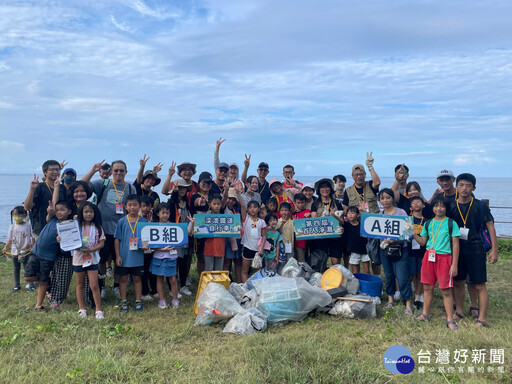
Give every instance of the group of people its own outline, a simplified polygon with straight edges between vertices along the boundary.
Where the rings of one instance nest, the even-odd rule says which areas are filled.
[[[23,263],[28,290],[33,290],[37,281],[36,311],[44,310],[42,303],[47,296],[51,307],[57,307],[67,296],[73,271],[77,281],[76,294],[80,317],[87,317],[85,302],[89,302],[95,309],[95,318],[102,319],[101,300],[106,295],[105,276],[114,275],[113,293],[121,300],[119,311],[128,311],[127,286],[131,275],[135,293],[134,309],[141,312],[144,302],[158,298],[158,307],[168,308],[163,285],[168,284],[172,308],[178,308],[181,295],[191,295],[189,276],[193,253],[197,259],[197,271],[228,270],[237,282],[246,282],[252,270],[263,268],[267,274],[277,273],[290,258],[309,263],[318,272],[324,272],[329,258],[332,265],[343,263],[354,272],[362,271],[379,275],[384,268],[388,301],[384,308],[389,310],[401,296],[405,304],[405,315],[412,315],[415,307],[423,309],[416,320],[429,321],[434,284],[438,281],[443,294],[448,329],[458,329],[453,317],[464,318],[465,284],[471,300],[469,312],[479,326],[486,326],[488,299],[486,284],[486,261],[496,264],[498,256],[493,218],[486,204],[475,198],[476,178],[467,172],[456,177],[450,170],[441,170],[437,176],[439,188],[430,199],[425,198],[417,181],[408,182],[409,170],[405,164],[396,165],[394,185],[382,189],[371,152],[367,154],[366,165],[357,164],[352,167],[353,184],[347,187],[347,179],[341,174],[318,180],[314,185],[296,180],[294,167],[288,164],[283,167],[283,181],[276,178],[267,179],[269,164],[259,162],[255,175],[249,175],[252,155],[245,155],[242,172],[237,164],[222,162],[219,157],[222,138],[217,141],[214,156],[214,175],[207,171],[200,172],[197,181],[191,180],[197,172],[197,165],[186,161],[178,165],[173,161],[162,184],[161,194],[167,196],[165,203],[154,189],[163,181],[158,175],[164,165],[159,163],[150,170],[145,169],[149,158],[144,154],[134,183],[125,180],[128,170],[125,161],[97,162],[79,181],[73,168],[65,168],[66,164],[51,159],[42,164],[43,182],[34,174],[24,205],[15,207],[4,253],[13,255],[15,291],[20,291],[20,268]],[[187,223],[189,240],[186,246],[155,249],[137,246],[137,224],[148,222]],[[411,241],[367,239],[361,236],[361,216],[364,212],[389,215],[408,216]],[[193,238],[194,214],[240,214],[242,231],[240,238]],[[332,216],[342,229],[338,237],[305,241],[295,239],[294,219]],[[59,244],[58,222],[76,218],[82,233],[83,247],[70,252],[62,251]],[[486,228],[492,244],[488,258],[481,234]],[[91,180],[96,173],[101,177]]]

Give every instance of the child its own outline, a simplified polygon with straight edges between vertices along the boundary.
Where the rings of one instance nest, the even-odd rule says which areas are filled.
[[[260,206],[259,212],[258,215],[260,219],[264,221],[265,218],[268,213],[268,211],[266,205],[262,203]]]
[[[409,271],[410,279],[414,286],[415,294],[415,299],[414,304],[418,310],[420,309],[424,300],[423,295],[423,287],[421,283],[421,275],[422,259],[425,253],[426,249],[425,247],[420,245],[416,240],[413,239],[408,245],[409,259],[408,258],[409,266]],[[423,215],[425,204],[423,200],[420,196],[414,196],[409,199],[411,213],[412,223],[415,229],[415,233],[419,235],[427,218]]]
[[[150,267],[153,256],[153,249],[144,249],[144,273],[141,277],[142,289],[142,294],[141,299],[144,301],[153,301],[153,295],[157,294],[156,285],[156,278],[150,271]],[[155,200],[152,196],[146,195],[140,196],[141,205],[140,212],[140,216],[151,222],[158,218],[154,216],[153,211],[154,206],[155,208]]]
[[[241,284],[242,278],[241,239],[239,238],[229,237],[231,238],[226,239],[226,250],[223,269],[231,272],[231,263],[233,262],[235,266],[236,281]],[[227,214],[241,214],[241,218],[246,217],[246,209],[244,201],[240,191],[234,188],[229,188],[227,203],[224,213]]]
[[[17,206],[11,211],[11,225],[8,232],[8,240],[3,249],[3,253],[7,256],[7,250],[10,246],[10,254],[13,258],[14,272],[14,281],[15,285],[11,292],[17,292],[21,290],[20,281],[20,276],[21,264],[26,267],[28,260],[28,256],[34,243],[34,239],[30,223],[25,221],[28,213],[23,206]],[[29,292],[35,289],[30,284],[27,289]],[[15,224],[12,224],[13,219]]]
[[[279,212],[281,217],[278,221],[277,229],[278,229],[281,235],[284,244],[286,256],[286,261],[295,256],[293,252],[294,248],[294,240],[295,230],[292,217],[291,219],[292,209],[290,204],[286,202],[281,202]]]
[[[298,219],[307,218],[311,216],[311,210],[305,208],[306,202],[306,196],[301,193],[297,193],[294,197],[296,211],[293,215],[293,219]],[[299,262],[305,262],[306,258],[306,244],[307,246],[306,240],[295,240],[295,245],[294,249],[296,257]]]
[[[245,283],[248,278],[250,267],[255,255],[258,250],[258,240],[261,238],[265,238],[266,228],[265,221],[261,219],[259,215],[260,211],[260,206],[258,202],[253,200],[248,203],[246,215],[242,216],[243,224],[242,226],[243,232],[241,244],[243,245],[242,260],[242,282]]]
[[[24,274],[26,282],[39,282],[35,309],[38,313],[46,310],[42,305],[48,287],[49,275],[53,268],[60,249],[59,243],[57,240],[57,223],[69,219],[71,214],[71,210],[69,202],[65,201],[60,201],[55,206],[50,202],[47,210],[48,214],[48,221],[41,231],[29,260],[26,265]]]
[[[280,215],[277,209],[278,205],[277,199],[274,197],[272,197],[267,200],[266,205],[267,214],[271,213],[275,214],[279,219],[280,217]]]
[[[432,204],[435,217],[427,221],[423,227],[421,232],[421,236],[418,236],[412,223],[409,223],[407,229],[419,244],[427,247],[423,260],[423,264],[421,272],[421,281],[424,285],[424,295],[423,312],[416,319],[422,321],[427,321],[431,320],[430,309],[432,303],[434,284],[439,280],[439,287],[442,291],[447,320],[446,325],[452,332],[459,328],[453,318],[454,314],[453,307],[453,299],[451,289],[453,286],[453,277],[457,275],[457,270],[459,254],[459,239],[460,233],[458,225],[451,219],[446,217],[446,210],[449,203],[444,196],[439,194],[434,197]]]
[[[287,202],[291,207],[292,213],[295,209],[293,202],[293,196],[301,191],[295,186],[293,186],[288,188],[284,188],[283,184],[276,178],[272,178],[269,182],[269,187],[271,191],[273,196],[277,199],[277,211],[280,211],[280,206],[283,202]]]
[[[262,235],[262,240],[259,246],[259,254],[263,256],[264,268],[267,274],[271,275],[276,273],[279,262],[279,257],[281,237],[277,229],[278,217],[273,213],[268,213],[265,218],[265,222],[267,227],[264,238]],[[267,242],[270,244],[270,249],[264,249]]]
[[[457,312],[462,314],[465,294],[464,284],[467,283],[471,304],[469,311],[470,315],[476,320],[476,327],[487,327],[486,315],[489,299],[486,284],[487,279],[486,272],[486,251],[482,239],[481,231],[486,228],[490,237],[492,247],[487,258],[487,262],[494,265],[498,260],[497,243],[493,217],[487,205],[481,201],[474,198],[472,194],[476,187],[476,179],[472,174],[464,173],[458,176],[456,180],[457,198],[451,204],[448,214],[460,227],[460,252],[458,268],[458,274],[454,279],[454,290]]]
[[[366,249],[367,239],[360,235],[360,210],[355,206],[350,206],[347,210],[347,220],[344,224],[344,235],[346,239],[346,249],[350,254],[349,264],[353,273],[357,273],[360,272],[360,263],[363,262],[363,272],[369,275],[370,259]]]
[[[204,251],[205,271],[218,271],[222,270],[223,266],[225,251],[225,238],[221,237],[214,237],[212,238],[207,238],[205,242]],[[217,194],[212,194],[209,200],[209,209],[208,213],[213,214],[220,214],[223,206],[221,195]],[[227,196],[228,188],[224,188],[224,195]]]
[[[78,217],[80,228],[82,232],[83,248],[72,252],[73,260],[73,270],[75,273],[77,282],[76,287],[76,295],[79,308],[78,314],[82,318],[87,318],[87,313],[85,308],[84,297],[85,273],[87,272],[90,286],[93,296],[96,310],[95,314],[95,318],[99,320],[104,318],[104,314],[101,310],[101,300],[98,279],[98,266],[100,259],[99,250],[104,247],[105,239],[105,235],[101,226],[101,216],[97,206],[87,201],[80,206],[78,213]]]
[[[176,277],[178,252],[176,248],[170,246],[158,249],[155,249],[150,268],[151,273],[156,275],[156,288],[158,293],[159,299],[158,307],[162,309],[167,309],[167,303],[164,297],[163,288],[162,284],[164,277],[169,278],[171,286],[172,302],[172,308],[179,308],[178,291],[178,286]],[[161,224],[169,222],[170,212],[170,206],[166,203],[161,203],[157,205],[155,212]],[[190,221],[189,225],[189,233],[190,235],[194,227],[190,225],[195,220],[189,216],[188,217]],[[186,199],[186,193],[184,195]]]
[[[303,187],[302,192],[306,198],[305,210],[306,209],[312,210],[312,206],[315,201],[315,199],[314,194],[315,190],[312,184],[308,183],[305,183]]]
[[[125,208],[128,214],[119,220],[114,235],[115,240],[116,268],[116,274],[120,277],[119,286],[121,301],[119,308],[122,313],[128,311],[127,294],[127,290],[128,276],[131,275],[133,281],[135,293],[135,311],[143,311],[143,305],[141,300],[142,288],[141,277],[144,272],[144,254],[142,249],[138,249],[137,242],[137,223],[147,222],[147,220],[139,216],[140,202],[140,196],[133,194],[127,196]]]
[[[405,316],[410,316],[413,314],[411,285],[409,280],[408,263],[408,250],[406,241],[397,241],[387,239],[381,242],[381,249],[380,251],[382,263],[384,269],[386,282],[386,292],[388,295],[388,303],[384,306],[384,310],[390,309],[395,306],[394,297],[396,290],[396,279],[402,297],[406,302]],[[384,188],[378,194],[379,200],[383,208],[381,214],[407,216],[406,212],[399,208],[394,207],[394,192],[388,188]],[[385,248],[392,246],[397,249],[394,256],[387,255]]]

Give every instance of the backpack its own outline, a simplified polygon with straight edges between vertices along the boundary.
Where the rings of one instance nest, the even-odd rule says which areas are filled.
[[[93,199],[92,203],[98,206],[102,198],[103,194],[105,190],[108,186],[111,180],[107,179],[105,180],[104,181],[102,187],[99,194],[95,195],[95,196]]]
[[[489,231],[488,230],[484,221],[484,213],[483,204],[480,200],[481,203],[480,208],[480,215],[481,219],[480,221],[482,226],[481,227],[480,232],[482,241],[486,252],[490,250],[492,248],[492,244]]]

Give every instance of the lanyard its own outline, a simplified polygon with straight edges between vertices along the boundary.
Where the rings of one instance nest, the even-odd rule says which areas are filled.
[[[112,183],[113,185],[118,198],[118,203],[121,203],[121,198],[118,191],[116,186],[113,180],[112,179]],[[125,183],[123,191],[122,192],[124,197],[125,188],[126,190],[127,183]]]
[[[258,193],[261,195],[263,191],[264,191],[266,186],[266,182],[264,182],[263,186],[260,191],[259,186],[258,187]],[[258,182],[259,184],[259,181]]]
[[[256,220],[252,220],[254,219],[250,216],[249,216],[252,222],[252,228],[257,228],[257,225],[259,218],[256,218]]]
[[[458,209],[458,211],[463,222],[464,228],[466,228],[466,224],[469,214],[470,210],[474,200],[474,198],[472,197],[468,210],[467,210],[465,218],[463,216],[460,209],[458,200],[456,200],[456,204]]]
[[[45,183],[47,187],[50,192],[50,194],[53,194],[53,192],[49,185],[48,184],[46,180],[45,179]]]
[[[135,232],[137,225],[138,222],[140,218],[140,217],[139,215],[135,223],[134,227],[132,227],[130,220],[129,221],[128,216],[126,216],[127,220],[131,230],[133,238],[134,236],[135,238]]]
[[[289,220],[282,224],[283,230],[283,234],[286,234],[287,240],[286,238],[287,242],[291,242],[292,240],[292,227],[293,223],[292,220]],[[284,229],[286,229],[287,228],[286,232]],[[284,235],[283,238],[284,240]]]
[[[214,182],[217,186],[223,195],[224,191],[224,186],[220,186],[214,179]]]
[[[327,212],[330,213],[330,208],[332,200],[329,200],[329,203],[327,207]],[[325,212],[326,207],[325,209],[325,203],[323,203],[323,208]]]
[[[91,242],[93,235],[93,226],[94,226],[91,222],[89,230],[89,245],[92,244]],[[82,229],[82,236],[85,237],[86,237],[86,226],[84,222]]]
[[[365,186],[363,186],[363,191],[362,195],[360,194],[359,193],[356,188],[355,185],[353,186],[354,190],[359,197],[364,201],[365,201]]]
[[[431,228],[432,234],[432,243],[433,247],[435,245],[435,241],[437,237],[441,227],[442,227],[443,222],[445,221],[446,217],[441,221],[441,222],[437,230],[435,236],[433,232],[434,230],[434,218],[432,221],[432,230]]]
[[[393,215],[395,211],[396,207],[393,207],[393,209],[391,213],[387,215]],[[385,209],[383,209],[382,212],[383,214],[387,214],[385,211]]]
[[[422,215],[421,220],[419,224],[413,224],[415,229],[416,234],[420,234],[422,228],[422,224],[424,220],[424,218]],[[415,217],[411,215],[413,218],[413,222]]]

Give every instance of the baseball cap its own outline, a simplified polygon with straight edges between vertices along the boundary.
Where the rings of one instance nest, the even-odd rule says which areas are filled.
[[[453,178],[454,176],[453,172],[452,171],[447,169],[442,169],[444,170],[439,171],[437,175],[437,178],[444,177],[448,177]]]
[[[357,170],[359,170],[365,172],[365,170],[364,165],[360,164],[355,164],[352,168],[352,173],[353,173]]]
[[[258,168],[265,168],[269,169],[269,167],[268,163],[264,162],[260,162],[258,166]]]
[[[221,162],[217,165],[216,169],[224,168],[229,170],[229,165],[225,162]]]
[[[77,175],[76,171],[72,168],[66,168],[62,173],[62,175],[64,175],[68,173],[72,173],[76,179]]]
[[[209,172],[203,171],[199,176],[199,177],[198,181],[200,182],[202,181],[207,182],[211,182],[213,181],[212,176]]]

